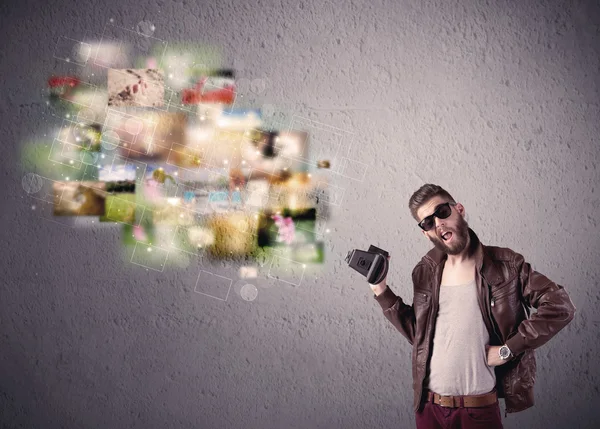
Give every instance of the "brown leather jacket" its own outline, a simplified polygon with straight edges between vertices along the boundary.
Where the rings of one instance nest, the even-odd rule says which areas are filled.
[[[533,269],[524,259],[522,255],[507,248],[482,245],[470,227],[470,255],[474,255],[476,262],[476,282],[479,292],[478,299],[483,319],[490,335],[490,345],[501,345],[506,343],[515,356],[506,363],[495,367],[496,387],[499,397],[505,399],[506,413],[520,412],[534,405],[533,389],[536,372],[534,349],[543,345],[572,320],[576,309],[564,288]],[[419,408],[424,389],[424,380],[428,370],[433,344],[433,336],[439,301],[439,289],[447,254],[433,247],[413,269],[412,276],[414,291],[413,305],[408,305],[388,287],[379,295],[374,297],[382,307],[385,316],[408,340],[413,347],[412,358],[412,367],[415,413]],[[530,314],[530,307],[536,308],[537,312]]]

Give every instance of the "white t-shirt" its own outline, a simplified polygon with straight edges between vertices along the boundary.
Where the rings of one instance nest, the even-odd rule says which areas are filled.
[[[496,379],[494,368],[487,365],[487,356],[485,348],[489,341],[489,334],[484,323],[477,297],[476,283],[474,279],[468,283],[460,285],[440,285],[440,291],[439,308],[436,322],[429,373],[426,378],[425,385],[432,391],[441,395],[475,395],[489,392],[495,387]]]

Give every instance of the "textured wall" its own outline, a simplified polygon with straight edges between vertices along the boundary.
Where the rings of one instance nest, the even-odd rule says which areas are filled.
[[[409,344],[384,318],[367,285],[342,261],[348,250],[376,244],[393,254],[389,281],[394,291],[411,301],[410,270],[431,246],[417,229],[407,207],[408,198],[422,183],[439,183],[466,207],[468,222],[485,244],[509,247],[521,253],[538,270],[566,288],[578,310],[574,321],[537,352],[536,406],[505,418],[505,428],[593,428],[600,417],[598,355],[600,252],[599,200],[600,116],[600,7],[598,2],[358,1],[333,3],[280,0],[276,2],[188,1],[174,3],[157,0],[60,2],[52,5],[30,0],[10,1],[0,7],[1,108],[3,159],[1,197],[2,286],[0,290],[0,427],[55,428],[390,428],[414,427]],[[233,292],[225,303],[193,292],[199,266],[159,273],[122,263],[119,229],[72,228],[39,219],[21,183],[19,144],[56,123],[46,107],[43,85],[58,63],[52,54],[58,37],[97,38],[111,17],[117,25],[131,27],[148,20],[156,26],[154,36],[168,41],[191,40],[219,45],[229,65],[236,66],[239,77],[266,81],[266,89],[257,96],[248,90],[248,104],[272,106],[283,121],[296,116],[340,129],[345,136],[339,152],[368,166],[363,180],[353,180],[331,173],[331,183],[344,189],[342,204],[333,210],[325,264],[321,273],[306,276],[298,288],[267,277],[263,268],[257,281],[258,297],[249,303]],[[238,267],[203,265],[204,269],[236,280]],[[331,145],[331,138],[314,130],[311,149]]]

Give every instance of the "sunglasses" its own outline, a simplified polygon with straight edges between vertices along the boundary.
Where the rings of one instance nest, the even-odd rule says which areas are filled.
[[[455,203],[447,202],[437,206],[434,213],[432,215],[425,217],[422,221],[418,223],[418,226],[425,231],[429,231],[434,227],[435,223],[434,216],[440,219],[446,219],[451,215],[452,211],[449,205],[456,205]]]

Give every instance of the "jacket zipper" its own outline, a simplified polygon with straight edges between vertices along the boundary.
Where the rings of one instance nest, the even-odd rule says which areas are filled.
[[[424,373],[420,381],[419,401],[422,396],[423,392],[423,383],[425,379],[427,371],[431,344],[433,340],[434,319],[437,314],[438,299],[440,283],[441,283],[441,276],[443,269],[440,270],[436,278],[436,284],[432,291],[432,295],[428,325],[430,327],[430,332],[429,337],[427,341],[426,353],[424,369]]]
[[[489,297],[491,297],[490,304],[493,308],[495,304],[495,297],[492,296],[491,291],[491,285],[487,281],[481,273],[481,276],[485,283],[487,292],[488,292],[488,297],[486,297],[486,302]],[[495,325],[493,321],[491,313],[491,309],[489,309],[489,313],[488,315],[490,324],[491,324],[494,333],[498,339],[502,341],[502,339],[496,330]],[[504,392],[505,396],[510,393],[507,391],[510,390],[505,387],[510,385],[512,380],[508,380],[505,384],[504,388]],[[508,408],[505,408],[505,419],[508,413]],[[487,305],[485,309],[488,309]]]
[[[491,293],[491,286],[482,274],[480,274],[486,286],[487,296],[484,296],[486,304],[489,301],[492,308],[495,304],[495,299]],[[498,339],[502,340],[501,336],[500,336],[496,330],[495,325],[492,318],[491,309],[486,305],[484,309],[486,312],[488,319],[494,333]]]

